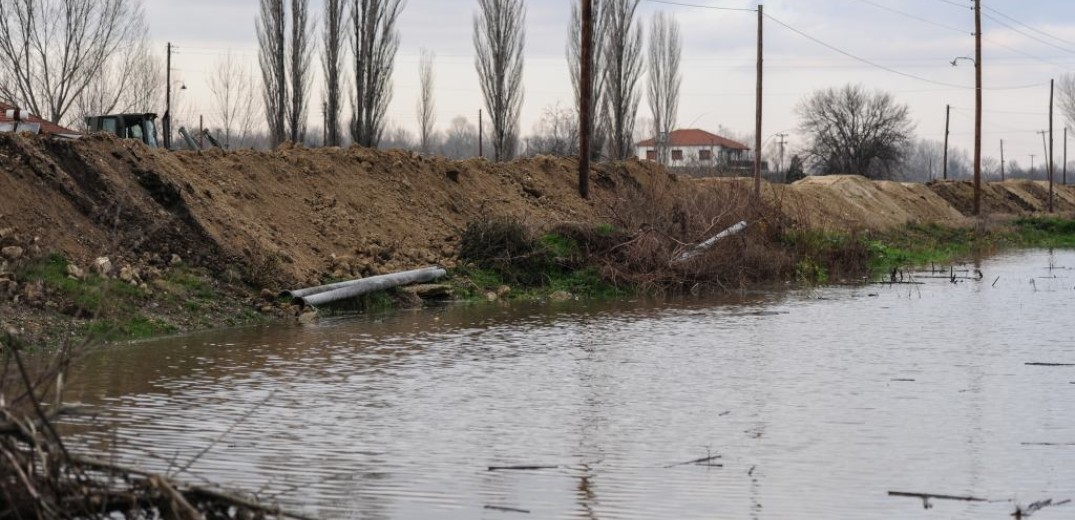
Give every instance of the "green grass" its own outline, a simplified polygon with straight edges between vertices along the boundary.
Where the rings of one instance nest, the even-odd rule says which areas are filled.
[[[1029,247],[1062,248],[1075,248],[1075,220],[1070,220],[1051,217],[1029,217],[1017,220],[1013,224],[1016,231],[1014,241],[1018,245]]]

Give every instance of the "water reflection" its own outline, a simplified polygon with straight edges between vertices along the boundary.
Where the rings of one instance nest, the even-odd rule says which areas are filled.
[[[1037,500],[1075,497],[1075,449],[1054,444],[1075,442],[1072,369],[1026,366],[1026,362],[1075,362],[1066,310],[1075,295],[1075,253],[1042,251],[1009,255],[980,262],[983,280],[922,279],[923,285],[844,287],[735,295],[719,300],[638,301],[607,304],[472,306],[329,320],[316,326],[276,326],[220,332],[106,349],[88,358],[75,382],[73,398],[103,405],[102,426],[80,434],[86,443],[116,447],[120,456],[156,470],[183,465],[213,441],[221,441],[190,466],[197,475],[263,493],[326,518],[502,518],[528,511],[536,518],[731,518],[786,519],[1007,518],[1014,508],[1008,503],[940,503],[926,512],[919,501],[889,497],[890,490]],[[486,471],[489,465],[554,465],[554,470]],[[723,466],[668,465],[717,453]],[[1056,509],[1039,515],[1071,513]]]

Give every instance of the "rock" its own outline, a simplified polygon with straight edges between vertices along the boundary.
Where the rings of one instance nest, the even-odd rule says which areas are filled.
[[[141,283],[138,270],[128,265],[124,265],[121,269],[118,277],[120,280],[137,286]]]
[[[11,237],[15,235],[15,231],[14,228],[9,227],[7,228],[0,229],[0,239]]]
[[[490,302],[494,302],[498,300],[499,298],[496,293],[497,292],[490,291],[486,291],[485,296],[486,300]]]
[[[263,300],[268,302],[272,302],[276,300],[276,294],[268,288],[263,288],[260,295]]]
[[[315,324],[318,320],[318,313],[316,309],[312,307],[306,307],[303,311],[298,317],[299,323],[306,324]]]
[[[46,296],[43,281],[38,280],[30,283],[24,284],[22,291],[22,295],[26,303],[30,305],[37,305],[43,303]]]
[[[260,307],[259,311],[263,314],[272,314],[275,308],[271,305],[264,305]]]
[[[573,300],[574,296],[569,292],[561,290],[552,293],[549,297],[551,301],[558,302],[563,302]]]
[[[511,287],[506,285],[502,285],[497,289],[497,293],[498,297],[503,298],[507,297],[512,291]]]
[[[16,246],[8,246],[0,249],[0,254],[5,258],[12,260],[17,260],[22,257],[24,252],[23,248]]]
[[[84,270],[80,268],[77,264],[67,264],[66,271],[67,275],[72,278],[79,280],[83,279],[85,275]]]
[[[423,300],[428,300],[445,299],[450,298],[453,294],[453,289],[451,285],[443,284],[420,284],[402,288],[402,292],[412,294]]]
[[[178,255],[176,254],[172,254],[170,259],[169,261],[169,265],[174,266],[181,264],[183,262],[182,258]]]
[[[110,276],[113,270],[113,265],[108,257],[100,257],[95,259],[91,267],[91,271],[101,276],[106,277]]]

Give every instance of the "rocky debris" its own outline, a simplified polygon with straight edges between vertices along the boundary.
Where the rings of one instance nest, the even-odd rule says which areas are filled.
[[[66,267],[66,272],[69,278],[78,280],[82,280],[85,276],[85,272],[78,265],[73,263],[69,263]]]
[[[512,288],[507,285],[501,285],[496,291],[498,298],[506,298],[512,292]]]
[[[39,280],[23,284],[22,291],[22,301],[27,304],[33,306],[37,306],[43,304],[46,298],[45,283]]]
[[[172,266],[176,266],[182,263],[183,261],[181,257],[177,254],[172,254],[169,261],[169,265]]]
[[[0,255],[7,259],[12,261],[20,259],[24,253],[24,249],[19,246],[7,246],[0,249]]]
[[[91,266],[91,271],[103,277],[107,277],[111,276],[113,269],[113,265],[111,261],[108,257],[98,257],[93,262]]]
[[[444,300],[449,299],[454,295],[452,286],[447,284],[419,284],[401,288],[401,292],[411,294],[423,300]]]
[[[570,292],[561,290],[552,293],[549,297],[550,300],[556,302],[564,302],[572,300],[575,298]]]
[[[120,270],[118,277],[121,281],[137,286],[143,285],[143,283],[138,269],[128,265],[124,265]]]

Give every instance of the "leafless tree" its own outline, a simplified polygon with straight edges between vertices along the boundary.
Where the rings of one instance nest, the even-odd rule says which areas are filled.
[[[599,159],[604,148],[607,133],[605,127],[607,119],[601,115],[607,107],[605,103],[605,83],[606,79],[603,46],[606,41],[605,28],[607,20],[604,13],[608,0],[593,0],[593,40],[595,48],[592,54],[591,68],[592,89],[593,97],[590,107],[591,111],[589,120],[593,122],[590,135],[592,158]],[[578,3],[572,1],[571,26],[573,30],[569,32],[567,48],[567,60],[575,98],[576,115],[580,111],[581,93],[580,77],[581,71],[581,40],[580,36],[582,28],[581,12]]]
[[[642,72],[642,56],[643,36],[641,26],[637,25],[635,16],[640,0],[607,0],[603,10],[605,39],[602,43],[605,75],[605,126],[608,130],[609,157],[615,160],[623,160],[634,156],[634,130],[640,98],[638,86]]]
[[[155,112],[162,104],[162,94],[164,79],[162,59],[154,53],[150,47],[147,28],[142,27],[139,35],[132,34],[132,40],[121,44],[120,48],[97,73],[76,101],[77,122],[81,124],[86,116],[134,112],[140,113]]]
[[[352,0],[352,27],[351,42],[354,55],[355,89],[351,135],[354,143],[368,147],[378,147],[384,132],[385,116],[392,96],[391,79],[400,40],[396,22],[404,7],[404,0]]]
[[[208,81],[209,88],[212,98],[212,106],[216,125],[224,147],[229,148],[247,146],[255,123],[255,89],[250,71],[229,52],[219,59]]]
[[[905,153],[914,128],[907,106],[896,102],[890,94],[881,91],[869,92],[862,86],[848,85],[838,89],[832,88],[815,92],[796,108],[801,119],[800,130],[810,141],[806,152],[814,164],[814,169],[821,174],[858,174],[873,178],[888,178],[893,176]]]
[[[457,116],[452,120],[450,125],[446,132],[443,143],[441,147],[441,155],[449,159],[457,160],[476,156],[478,145],[478,131],[477,127],[469,122],[465,116]]]
[[[473,39],[476,53],[475,61],[485,105],[493,126],[491,139],[493,144],[494,158],[498,162],[514,158],[518,144],[519,119],[524,93],[522,82],[523,75],[526,15],[523,0],[478,0],[479,13],[475,15]]]
[[[111,58],[120,51],[123,44],[135,40],[145,27],[141,0],[1,0],[0,5],[0,96],[53,122],[63,123],[79,98],[95,78],[105,70]]]
[[[660,164],[668,164],[668,147],[667,138],[675,128],[681,82],[680,67],[682,48],[682,39],[678,23],[671,16],[659,11],[653,17],[648,48],[649,68],[648,99],[653,121],[653,131],[658,143],[658,156]]]
[[[309,0],[291,0],[291,13],[290,64],[290,101],[287,111],[288,130],[289,138],[293,143],[305,143],[308,114],[309,93],[311,81],[311,65],[314,50],[311,37],[314,33],[312,21],[309,16]]]
[[[546,107],[541,118],[535,126],[533,135],[527,138],[527,144],[526,155],[577,156],[579,149],[579,142],[580,132],[577,111],[558,105]]]
[[[275,148],[287,139],[288,86],[287,77],[285,0],[260,0],[260,12],[256,24],[259,43],[259,58],[263,84],[263,96],[271,147]]]
[[[1075,128],[1075,74],[1068,73],[1063,75],[1058,79],[1057,84],[1058,103],[1062,114],[1066,117],[1067,123],[1071,128]]]
[[[436,119],[434,95],[433,91],[435,78],[433,69],[435,54],[430,50],[423,48],[420,53],[419,73],[420,81],[420,96],[418,101],[417,114],[420,132],[420,149],[422,153],[428,153],[431,149],[431,140]]]
[[[325,83],[324,101],[325,105],[325,133],[327,146],[341,146],[342,140],[340,118],[342,110],[342,76],[344,36],[343,31],[346,15],[346,5],[345,0],[325,0],[324,29],[322,60]]]

